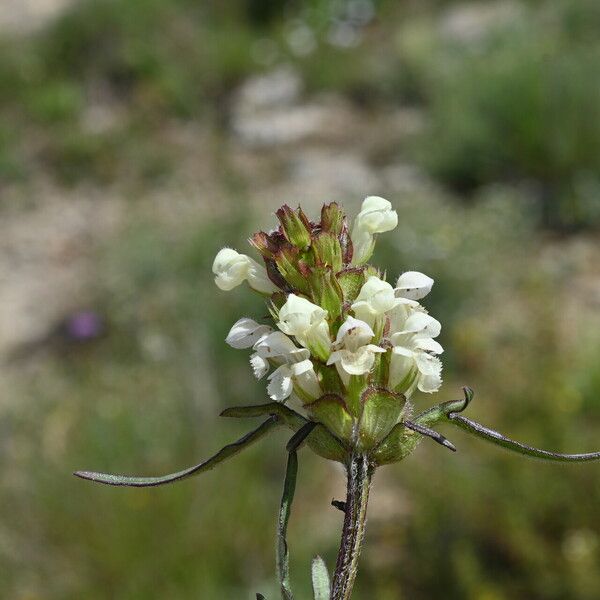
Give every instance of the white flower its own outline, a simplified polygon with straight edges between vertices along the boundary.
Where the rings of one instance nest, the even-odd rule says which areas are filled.
[[[285,364],[278,367],[269,377],[269,383],[267,387],[267,391],[271,399],[281,402],[288,398],[294,390],[294,382],[296,382],[301,389],[310,395],[309,402],[319,397],[321,393],[311,361],[307,359],[299,363]],[[309,390],[313,391],[312,395]]]
[[[236,287],[247,280],[251,288],[263,294],[271,294],[279,289],[269,280],[266,269],[251,258],[232,249],[228,248],[224,248],[218,252],[213,263],[212,269],[215,276],[215,282],[218,287],[224,291],[228,291]]]
[[[304,393],[304,399],[310,401],[319,397],[322,393],[312,363],[309,359],[310,353],[306,348],[298,348],[289,337],[277,330],[260,338],[253,347],[255,351],[250,360],[255,376],[260,379],[268,372],[270,366],[269,359],[278,367],[269,377],[270,382],[267,388],[269,395],[273,400],[282,401],[289,397],[294,389],[294,382],[299,388],[299,394]]]
[[[331,342],[327,320],[328,312],[306,299],[290,293],[279,313],[279,320],[277,325],[284,333],[294,336],[301,345],[310,350],[313,354],[325,361],[329,355]]]
[[[405,298],[396,298],[394,290],[391,285],[375,276],[371,276],[362,287],[356,299],[351,308],[352,308],[357,318],[365,322],[372,327],[373,327],[377,319],[401,304],[416,305],[417,303]]]
[[[414,271],[408,271],[399,276],[396,285],[396,292],[397,296],[414,300],[418,300],[426,296],[431,290],[434,283],[433,279],[422,273]]]
[[[441,333],[441,324],[435,319],[424,312],[415,310],[405,320],[403,329],[392,334],[390,338],[393,346],[390,368],[390,386],[404,393],[408,396],[417,388],[421,391],[430,393],[438,390],[442,382],[441,376],[442,364],[437,355],[443,352],[442,346],[433,339]]]
[[[398,222],[398,217],[396,211],[392,210],[392,206],[390,202],[380,197],[374,196],[369,196],[363,202],[361,210],[355,219],[351,235],[353,246],[353,253],[352,264],[363,264],[369,259],[373,251],[374,245],[374,235],[380,233],[390,231],[396,227]]]
[[[266,325],[262,325],[250,318],[245,317],[240,319],[233,325],[226,338],[226,343],[237,349],[243,349],[252,347],[263,336],[273,331],[272,328]]]
[[[383,348],[369,343],[374,336],[374,332],[368,324],[358,319],[348,316],[340,328],[333,346],[334,350],[327,361],[328,365],[335,364],[340,369],[347,375],[362,375],[368,373],[374,364],[375,354],[386,352]]]

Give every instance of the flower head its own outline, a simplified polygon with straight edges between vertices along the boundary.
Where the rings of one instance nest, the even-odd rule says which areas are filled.
[[[250,243],[261,256],[264,266],[247,256],[229,248],[220,251],[214,261],[215,281],[220,288],[229,290],[246,280],[253,289],[269,296],[267,303],[273,326],[245,317],[235,322],[225,340],[234,348],[251,349],[250,364],[257,379],[267,378],[267,394],[272,400],[283,402],[290,398],[299,398],[312,417],[331,432],[352,432],[343,439],[353,440],[353,432],[370,431],[387,410],[392,411],[384,420],[392,427],[405,399],[416,391],[433,392],[441,386],[441,346],[435,340],[442,326],[417,302],[431,291],[434,279],[415,271],[403,272],[394,286],[384,280],[376,268],[368,264],[378,234],[392,230],[398,224],[398,215],[388,200],[371,195],[365,199],[350,230],[343,209],[336,203],[324,204],[318,221],[311,220],[301,209],[284,206],[276,212],[279,226],[267,233],[262,231],[250,236]],[[341,429],[335,424],[342,415],[345,420]],[[363,439],[380,439],[378,434]]]

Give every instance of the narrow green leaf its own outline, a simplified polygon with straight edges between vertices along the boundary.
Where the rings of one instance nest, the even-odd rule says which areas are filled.
[[[496,431],[486,427],[476,422],[459,415],[454,414],[450,414],[447,420],[465,431],[506,449],[523,455],[546,460],[562,462],[585,462],[589,461],[600,460],[600,452],[593,452],[577,454],[566,454],[553,452],[536,448],[510,439]]]
[[[282,497],[280,507],[277,531],[277,542],[276,563],[282,598],[284,600],[293,600],[293,595],[291,589],[289,570],[289,552],[286,539],[287,529],[293,499],[295,491],[298,463],[296,451],[291,451],[288,455],[288,459]]]
[[[184,470],[164,476],[154,477],[142,477],[118,475],[84,471],[78,471],[73,474],[81,478],[108,485],[117,486],[142,487],[149,487],[162,485],[187,478],[210,470],[220,463],[234,456],[247,447],[259,440],[278,424],[277,418],[273,416],[266,420],[258,427],[248,433],[238,440],[224,447],[212,457],[196,465]]]
[[[312,562],[311,574],[314,600],[330,600],[331,586],[329,576],[325,562],[320,556],[316,556]]]
[[[438,432],[423,426],[415,424],[408,420],[402,421],[406,427],[424,436],[428,437],[437,443],[449,449],[454,452],[456,452],[456,447],[446,438]]]
[[[319,424],[311,421],[302,426],[292,437],[288,442],[285,449],[289,452],[296,451],[300,448],[310,434],[315,428]]]

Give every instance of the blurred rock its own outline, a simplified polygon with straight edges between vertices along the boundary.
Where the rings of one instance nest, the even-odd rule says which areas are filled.
[[[308,149],[298,154],[292,161],[290,174],[292,182],[315,188],[321,188],[324,193],[336,190],[340,193],[345,195],[349,193],[361,194],[370,189],[378,188],[378,181],[375,173],[360,155],[350,152],[343,153],[321,149]]]
[[[237,94],[235,110],[242,112],[288,106],[298,101],[302,90],[302,82],[297,72],[289,68],[279,68],[269,73],[249,78],[241,87]]]
[[[347,121],[348,108],[343,100],[336,96],[323,97],[306,103],[301,101],[302,82],[296,72],[287,68],[276,70],[266,75],[251,78],[239,89],[232,104],[231,119],[231,129],[236,140],[249,147],[274,147],[296,143],[317,137],[322,138],[336,133]]]
[[[57,17],[77,0],[3,0],[0,3],[0,32],[19,33],[27,33],[43,27],[46,23]]]
[[[501,0],[496,2],[484,3],[469,2],[451,7],[443,16],[440,25],[440,30],[443,36],[450,40],[467,43],[478,42],[485,38],[493,29],[504,26],[519,19],[523,12],[523,7],[520,3],[509,0]]]

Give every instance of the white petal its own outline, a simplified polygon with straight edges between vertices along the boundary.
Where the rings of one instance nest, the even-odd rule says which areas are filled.
[[[443,354],[443,347],[435,340],[431,338],[416,338],[414,341],[414,347],[427,352],[437,354]]]
[[[422,273],[414,271],[409,271],[404,273],[398,278],[396,286],[396,293],[400,296],[414,300],[418,300],[426,296],[431,290],[434,283],[433,279]]]
[[[437,337],[441,331],[441,323],[429,315],[423,312],[417,311],[410,314],[405,323],[404,330],[400,333],[412,333],[419,334],[419,337]]]
[[[293,390],[292,373],[287,365],[282,365],[269,376],[270,381],[267,387],[267,391],[271,399],[280,402],[284,400],[290,396]]]
[[[269,278],[265,267],[261,265],[251,258],[248,258],[249,262],[247,273],[247,278],[249,286],[256,291],[263,294],[271,294],[279,290],[279,289]]]
[[[339,351],[332,352],[328,358],[326,365],[331,365],[341,360],[343,352],[345,351],[341,350],[337,350]]]
[[[414,354],[413,350],[404,346],[397,345],[399,346],[394,346],[392,350],[393,354],[403,356],[409,358],[413,358]]]
[[[380,197],[375,196],[371,196],[364,199],[360,212],[357,216],[354,227],[366,230],[373,234],[386,232],[396,228],[398,221],[398,217],[396,211],[392,210],[392,206],[390,202]]]
[[[369,351],[375,353],[385,353],[386,349],[383,348],[372,344],[369,344],[363,347]]]
[[[425,374],[421,374],[419,377],[417,386],[420,391],[427,393],[432,393],[438,390],[442,383],[441,373],[442,369],[442,365],[438,358],[434,360],[437,361],[437,369]]]
[[[251,263],[251,259],[245,255],[241,254],[234,250],[229,248],[223,248],[217,255],[214,260],[212,268],[215,278],[215,282],[218,287],[224,291],[228,291],[238,286],[248,277],[248,273]]]
[[[270,366],[268,360],[260,356],[256,352],[250,356],[250,363],[254,374],[257,379],[261,379],[269,370]]]
[[[404,381],[412,370],[415,369],[415,363],[412,355],[409,357],[393,353],[390,362],[390,366],[389,387],[394,388]]]
[[[343,369],[350,375],[360,375],[368,373],[371,369],[374,363],[375,357],[374,353],[370,351],[367,347],[362,347],[356,352],[343,351],[340,362]]]
[[[251,347],[263,336],[272,331],[272,328],[266,325],[262,325],[249,318],[245,317],[238,320],[231,328],[225,340],[227,344],[237,349],[242,349]]]
[[[266,357],[285,356],[294,351],[299,349],[290,338],[281,332],[272,330],[269,334],[260,338],[254,346],[254,348],[261,356]]]
[[[307,359],[300,362],[290,365],[291,372],[296,376],[300,375],[309,371],[313,369],[313,363]]]
[[[442,364],[440,359],[424,352],[420,352],[415,354],[415,360],[418,368],[421,373],[425,375],[430,375],[439,374],[442,368]]]
[[[346,338],[353,329],[368,341],[375,335],[371,327],[363,321],[350,316],[348,316],[338,331],[336,338],[336,344],[343,344]]]

